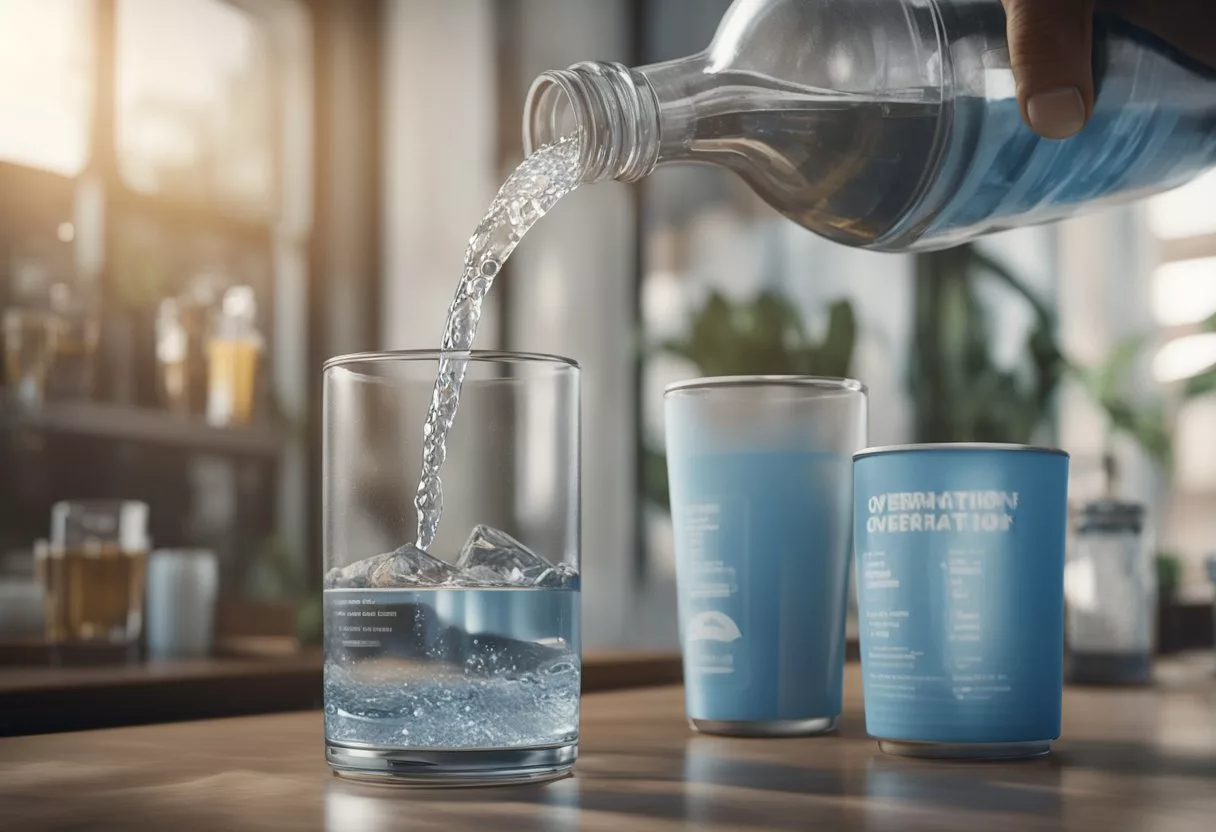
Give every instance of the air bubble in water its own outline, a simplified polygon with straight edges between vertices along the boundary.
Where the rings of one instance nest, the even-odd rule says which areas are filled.
[[[440,469],[446,457],[446,448],[442,445],[435,445],[427,450],[424,456],[424,465],[427,470],[436,470]]]
[[[529,199],[522,203],[519,210],[522,222],[530,225],[535,222],[542,212],[540,203],[534,199]]]

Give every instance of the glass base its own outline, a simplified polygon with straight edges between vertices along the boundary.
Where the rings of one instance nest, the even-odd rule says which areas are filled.
[[[806,736],[820,734],[836,730],[837,716],[803,719],[785,720],[735,721],[689,719],[690,724],[693,729],[703,733],[741,737],[785,737]]]
[[[1021,742],[977,743],[955,743],[915,742],[878,739],[880,751],[895,756],[948,760],[1003,760],[1031,758],[1047,755],[1051,751],[1052,740],[1041,740]]]
[[[577,757],[577,743],[555,746],[513,749],[442,750],[359,747],[326,742],[326,759],[337,776],[370,783],[425,787],[471,787],[546,782],[568,775]]]
[[[1074,652],[1068,656],[1066,680],[1070,683],[1088,685],[1144,685],[1151,684],[1153,680],[1153,658],[1147,653],[1112,653]]]

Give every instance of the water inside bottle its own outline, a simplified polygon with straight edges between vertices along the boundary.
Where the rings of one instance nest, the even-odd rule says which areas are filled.
[[[693,142],[693,157],[726,166],[742,176],[768,203],[794,221],[836,241],[856,246],[901,249],[922,240],[940,248],[985,232],[1058,219],[1117,195],[1120,201],[1180,185],[1216,161],[1216,111],[1173,109],[1130,97],[1133,91],[1114,81],[1103,90],[1088,126],[1065,142],[1041,139],[1024,124],[1016,100],[963,96],[946,103],[932,101],[937,90],[910,91],[903,98],[883,100],[816,90],[796,91],[778,81],[751,76],[749,84],[781,86],[780,93],[753,89],[749,97],[763,96],[768,107],[719,112],[697,121]]]

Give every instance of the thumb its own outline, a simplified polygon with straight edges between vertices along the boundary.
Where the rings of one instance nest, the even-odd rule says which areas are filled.
[[[1093,0],[1002,0],[1007,16],[1007,30],[1011,63],[1016,81],[1019,104],[1024,121],[1038,134],[1049,139],[1062,139],[1072,136],[1084,126],[1092,112],[1094,95],[1092,61]]]

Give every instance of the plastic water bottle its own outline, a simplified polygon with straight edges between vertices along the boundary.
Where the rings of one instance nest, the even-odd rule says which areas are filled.
[[[1091,122],[1076,136],[1058,142],[1037,137],[1020,119],[1005,33],[1005,16],[998,0],[735,0],[706,51],[681,59],[637,68],[603,62],[586,62],[538,76],[529,94],[524,113],[524,139],[529,149],[574,132],[580,134],[584,181],[637,180],[666,162],[704,162],[732,169],[777,210],[814,232],[841,243],[877,250],[904,251],[944,248],[988,232],[1061,218],[1100,204],[1130,200],[1182,184],[1216,163],[1216,74],[1143,31],[1111,16],[1095,16],[1094,61],[1097,96]]]

